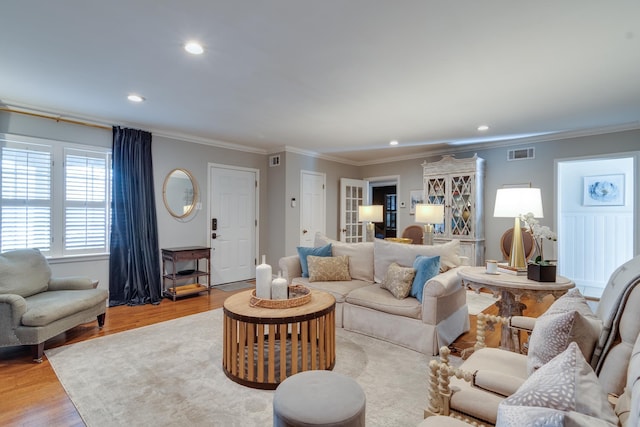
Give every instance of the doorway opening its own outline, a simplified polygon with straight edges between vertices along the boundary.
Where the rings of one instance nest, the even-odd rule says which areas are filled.
[[[637,250],[636,222],[639,190],[636,186],[638,178],[637,163],[640,154],[621,154],[601,157],[560,160],[556,162],[557,209],[556,216],[558,240],[558,273],[572,279],[580,291],[587,297],[599,299],[612,272],[619,266],[633,257]]]
[[[369,199],[373,205],[383,205],[383,221],[379,223],[374,223],[375,227],[375,235],[377,238],[398,237],[398,230],[399,226],[398,221],[398,186],[399,176],[388,176],[386,177],[379,177],[365,178],[369,183]]]

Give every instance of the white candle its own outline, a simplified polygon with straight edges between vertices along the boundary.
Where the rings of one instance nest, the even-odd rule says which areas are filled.
[[[286,279],[282,277],[280,270],[278,277],[272,281],[271,286],[271,295],[273,300],[282,299],[288,299],[288,284]]]
[[[264,299],[271,299],[271,289],[272,273],[272,269],[270,265],[266,264],[266,256],[262,254],[262,263],[256,267],[256,297]]]

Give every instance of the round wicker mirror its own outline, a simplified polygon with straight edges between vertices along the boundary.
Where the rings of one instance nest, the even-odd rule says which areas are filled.
[[[184,218],[191,214],[194,209],[198,199],[198,191],[196,181],[189,171],[178,168],[171,171],[165,178],[163,186],[163,198],[165,206],[171,215],[176,218]]]

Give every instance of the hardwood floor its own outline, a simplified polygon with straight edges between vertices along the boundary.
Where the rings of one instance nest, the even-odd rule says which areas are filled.
[[[84,424],[73,404],[64,391],[46,357],[40,365],[32,361],[30,349],[23,347],[0,348],[0,426],[83,426]],[[112,334],[222,307],[224,300],[235,293],[213,289],[209,296],[202,295],[184,298],[175,302],[164,298],[159,305],[149,305],[133,307],[123,306],[108,308],[105,325],[102,330],[98,329],[97,322],[81,325],[48,341],[45,345],[45,349],[78,342],[93,338]],[[471,331],[459,337],[453,345],[457,350],[473,346],[475,334],[475,316],[471,316]],[[529,308],[525,311],[525,315],[536,317],[543,312],[552,303],[552,298],[548,297],[540,303],[522,300]],[[499,333],[491,333],[487,335],[488,345],[497,346],[499,339]],[[484,311],[488,313],[497,314],[497,308],[493,306]]]

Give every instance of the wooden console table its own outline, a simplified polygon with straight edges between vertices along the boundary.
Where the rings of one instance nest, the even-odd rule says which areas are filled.
[[[335,363],[335,299],[331,294],[316,290],[311,291],[311,301],[301,306],[281,309],[254,307],[250,305],[251,290],[229,296],[224,302],[223,337],[223,370],[230,379],[245,386],[264,389],[274,389],[286,378],[299,372],[310,370],[332,370]]]
[[[198,246],[168,248],[162,249],[163,275],[163,295],[173,299],[174,302],[177,297],[181,297],[206,291],[210,293],[211,282],[210,275],[210,248]],[[177,271],[177,263],[182,261],[192,261],[194,265],[192,269]],[[195,283],[183,284],[181,285],[177,283],[188,279],[195,279]],[[200,260],[206,260],[206,270],[200,270]],[[206,285],[199,283],[199,277],[206,277]],[[171,264],[172,268],[170,273],[167,272],[167,263]],[[166,287],[168,283],[172,283],[170,287]]]

